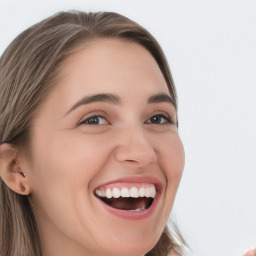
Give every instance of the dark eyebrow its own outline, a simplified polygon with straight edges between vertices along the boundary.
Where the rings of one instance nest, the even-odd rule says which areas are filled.
[[[176,103],[169,95],[164,93],[159,93],[161,94],[154,95],[149,98],[147,102],[149,104],[160,103],[164,102],[171,103],[175,108],[176,110]]]
[[[84,105],[96,102],[105,102],[117,105],[121,105],[121,100],[117,95],[109,94],[94,94],[96,95],[92,95],[86,96],[84,97],[71,107],[70,110],[67,111],[65,115],[69,114],[72,111],[82,105]]]

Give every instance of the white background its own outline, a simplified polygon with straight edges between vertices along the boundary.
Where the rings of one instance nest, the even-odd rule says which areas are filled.
[[[186,150],[186,167],[174,208],[174,215],[183,234],[196,256],[239,256],[246,247],[256,245],[256,109],[256,0],[171,0],[167,1],[129,0],[125,1],[117,0],[79,0],[75,1],[65,0],[60,1],[54,0],[0,0],[0,55],[13,38],[19,33],[32,24],[60,10],[79,9],[90,11],[115,11],[127,16],[144,26],[158,39],[166,54],[171,68],[178,92],[179,100],[179,109],[180,133]]]

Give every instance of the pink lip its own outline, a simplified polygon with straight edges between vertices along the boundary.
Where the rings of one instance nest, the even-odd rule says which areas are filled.
[[[100,187],[105,186],[110,184],[121,183],[145,183],[154,184],[156,188],[157,192],[157,193],[150,207],[144,210],[140,211],[131,211],[116,209],[110,206],[95,196],[96,198],[107,211],[116,216],[119,217],[130,220],[140,220],[148,217],[152,215],[158,204],[160,196],[162,191],[163,185],[163,183],[157,179],[153,177],[123,177],[125,178],[121,178],[114,180],[110,181],[99,186]]]

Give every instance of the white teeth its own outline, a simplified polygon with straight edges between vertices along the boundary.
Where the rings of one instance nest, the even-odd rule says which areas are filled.
[[[98,195],[98,196],[103,197],[103,191],[98,189],[94,192]]]
[[[139,196],[141,197],[145,197],[146,189],[143,187],[142,186],[139,190]]]
[[[112,192],[110,188],[107,188],[106,193],[105,191],[105,196],[108,198],[112,198]]]
[[[134,187],[131,187],[130,192],[130,197],[134,198],[138,198],[139,197],[139,193],[138,188]]]
[[[147,198],[150,197],[150,188],[146,188],[145,198],[146,196]]]
[[[150,198],[148,197],[154,198],[156,195],[156,189],[154,185],[143,185],[139,188],[133,185],[129,190],[127,187],[122,187],[121,190],[119,188],[115,187],[113,189],[109,188],[109,187],[104,190],[105,189],[98,189],[94,192],[100,197],[112,198],[117,198],[121,197],[125,198],[129,197],[133,198],[144,197]]]
[[[121,192],[120,191],[118,188],[114,188],[112,192],[113,197],[115,198],[119,198],[121,196]]]
[[[150,189],[150,195],[153,199],[156,195],[156,191],[155,186],[151,186]]]
[[[145,207],[141,207],[141,208],[130,210],[127,211],[141,211],[147,209]]]
[[[130,194],[128,188],[125,188],[125,187],[121,189],[121,196],[124,197],[130,197]]]

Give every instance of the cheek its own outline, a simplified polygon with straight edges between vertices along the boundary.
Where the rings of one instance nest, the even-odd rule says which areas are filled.
[[[164,140],[162,142],[159,146],[159,155],[158,157],[160,166],[164,173],[167,184],[167,189],[166,191],[167,201],[171,204],[169,205],[173,204],[175,197],[182,175],[184,167],[185,159],[185,155],[183,145],[177,133],[176,135],[172,134],[174,135],[170,135]]]
[[[179,183],[183,172],[185,161],[185,154],[183,145],[179,137],[176,138],[176,139],[170,147],[170,151],[169,158],[170,165],[173,165],[173,172],[172,169],[168,172],[168,175],[175,180],[177,180]]]
[[[168,136],[158,144],[158,152],[159,156],[158,156],[160,164],[164,171],[167,178],[167,181],[173,181],[177,180],[179,182],[183,172],[185,160],[185,154],[183,145],[178,134],[171,134]]]
[[[35,141],[35,147],[33,159],[34,159],[34,168],[36,171],[35,175],[42,185],[43,180],[48,187],[52,183],[58,186],[65,184],[70,187],[79,187],[83,186],[83,190],[90,181],[101,169],[110,156],[111,153],[108,146],[101,141],[107,141],[102,138],[98,138],[101,136],[83,136],[75,133],[68,136],[64,133],[60,133],[53,136],[45,138],[42,136]]]
[[[91,192],[91,183],[93,179],[104,167],[105,163],[109,157],[109,148],[103,145],[102,140],[94,138],[89,139],[84,136],[67,136],[64,133],[46,138],[42,136],[38,137],[34,144],[32,184],[33,203],[35,207],[37,216],[52,220],[59,226],[68,230],[71,226],[66,224],[71,219],[74,226],[76,223],[79,227],[79,216],[83,210],[86,215],[90,214]],[[85,202],[82,208],[81,202]]]

